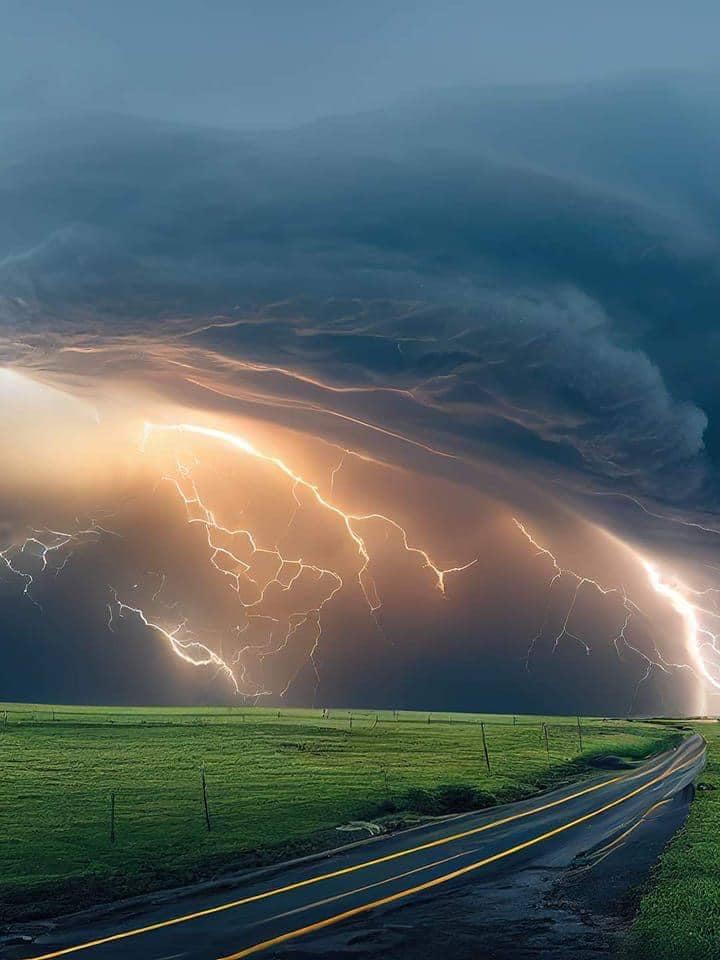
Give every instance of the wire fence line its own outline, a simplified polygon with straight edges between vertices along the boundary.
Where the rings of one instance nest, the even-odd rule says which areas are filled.
[[[119,724],[150,725],[253,723],[321,723],[336,727],[353,723],[368,726],[391,723],[412,724],[457,724],[507,726],[541,726],[543,722],[558,724],[577,724],[582,719],[575,716],[554,716],[506,715],[363,709],[350,710],[341,708],[303,709],[298,710],[232,706],[206,709],[188,709],[176,708],[165,711],[160,708],[106,709],[54,707],[23,705],[0,707],[0,724],[19,723]],[[591,722],[647,722],[641,719],[586,718]]]
[[[2,715],[5,733],[30,734],[26,746],[33,748],[35,736],[43,739],[32,756],[19,740],[13,755],[1,755],[6,792],[13,782],[21,792],[24,814],[48,825],[62,821],[99,842],[125,844],[155,823],[168,837],[201,831],[212,833],[241,831],[248,845],[261,844],[273,836],[268,810],[279,821],[301,822],[306,833],[348,819],[416,808],[422,813],[516,798],[548,774],[627,735],[646,737],[651,728],[626,721],[406,713],[398,711],[278,711],[250,709],[193,713],[124,711],[10,707]],[[53,805],[53,794],[63,801]]]

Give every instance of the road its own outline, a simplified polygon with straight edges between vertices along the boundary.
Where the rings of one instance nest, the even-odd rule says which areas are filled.
[[[505,872],[513,872],[540,857],[567,863],[578,855],[622,839],[652,808],[692,783],[705,762],[704,740],[695,734],[675,749],[630,770],[612,772],[520,803],[464,815],[386,837],[380,837],[333,854],[250,877],[230,890],[197,892],[160,904],[148,901],[129,910],[71,918],[29,945],[8,948],[3,955],[10,960],[49,960],[60,957],[81,957],[87,960],[127,960],[130,956],[148,960],[235,960],[256,955],[272,956],[275,949],[298,940],[311,949],[313,936],[374,911],[396,910],[418,898],[452,890],[455,884],[480,882]]]

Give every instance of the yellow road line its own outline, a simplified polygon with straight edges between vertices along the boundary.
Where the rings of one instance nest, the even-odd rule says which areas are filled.
[[[655,810],[666,804],[671,802],[673,798],[664,798],[654,804],[639,817],[638,820],[623,832],[608,843],[597,850],[593,851],[593,858],[580,872],[585,872],[595,868],[600,863],[609,856],[636,830],[644,823]]]
[[[252,925],[255,926],[299,913],[343,899],[376,887],[390,883],[425,870],[431,869],[472,854],[478,852],[478,847],[418,866],[410,870],[358,887],[343,892],[311,903],[300,906],[257,922]],[[651,813],[661,806],[671,802],[673,798],[666,798],[656,802],[643,813],[639,820],[619,837],[612,841],[597,852],[607,851],[599,860],[592,863],[590,868],[610,854],[619,842],[623,840],[645,821]],[[671,767],[668,772],[676,772],[684,766],[694,761],[694,756],[675,767]]]
[[[529,810],[522,811],[477,827],[370,860],[299,881],[267,891],[176,917],[102,937],[79,944],[28,958],[25,960],[50,960],[84,950],[209,916],[278,895],[384,863],[406,856],[469,837],[548,810],[597,791],[625,779],[634,779],[652,772],[664,764],[661,763],[628,777],[617,776]]]
[[[348,910],[325,919],[264,941],[222,958],[220,960],[239,960],[290,940],[322,929],[413,895],[433,888],[531,847],[590,820],[630,799],[660,782],[675,769],[671,766],[667,771],[647,783],[585,815],[524,842],[441,876],[396,893]],[[676,769],[681,769],[684,764],[680,764]]]
[[[435,867],[441,866],[445,864],[479,852],[479,848],[470,849],[413,868],[404,872],[387,877],[316,901],[293,908],[255,922],[250,926],[257,926],[281,919],[325,905],[387,884]]]

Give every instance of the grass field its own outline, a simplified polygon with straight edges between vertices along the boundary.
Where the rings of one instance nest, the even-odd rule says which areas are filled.
[[[695,728],[706,738],[708,746],[708,762],[686,824],[665,851],[651,879],[648,892],[641,902],[638,917],[633,927],[626,952],[627,960],[717,960],[720,956],[720,723],[698,723]]]
[[[590,760],[606,753],[640,758],[667,746],[678,734],[651,724],[582,720],[583,757],[575,718],[547,717],[547,748],[541,718],[331,710],[328,718],[320,710],[218,709],[124,709],[0,706],[0,920],[43,916],[167,885],[207,877],[226,867],[258,865],[364,836],[335,829],[352,821],[417,812],[433,814],[521,798],[560,780],[583,775]],[[211,830],[207,829],[201,780],[204,769]],[[491,770],[486,770],[480,720],[485,726]],[[115,840],[111,838],[111,794],[115,796]]]

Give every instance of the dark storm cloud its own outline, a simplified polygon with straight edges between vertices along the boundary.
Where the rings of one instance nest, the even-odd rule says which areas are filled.
[[[291,130],[249,134],[117,118],[14,122],[0,160],[0,316],[8,333],[7,356],[27,345],[25,366],[76,373],[69,354],[53,358],[54,347],[117,348],[89,366],[98,383],[128,368],[127,348],[139,351],[130,364],[192,406],[251,413],[343,443],[352,427],[347,417],[361,417],[414,443],[358,432],[369,449],[416,469],[425,443],[459,459],[425,457],[421,469],[459,478],[496,496],[504,481],[470,469],[489,464],[516,480],[503,490],[507,501],[530,508],[537,485],[575,503],[589,492],[614,495],[581,500],[603,523],[663,550],[688,546],[688,527],[652,522],[625,495],[689,521],[711,514],[717,505],[716,311],[720,298],[720,199],[714,173],[720,140],[717,88],[708,82],[655,82],[437,94],[385,111],[320,121]],[[246,361],[292,368],[335,387],[388,386],[405,393],[339,394],[268,371],[248,371]],[[469,618],[455,638],[460,648],[477,628]],[[168,359],[188,365],[164,379],[162,363]],[[518,679],[518,656],[508,669]]]
[[[489,442],[494,448],[571,468],[623,490],[679,502],[692,493],[714,502],[703,439],[715,456],[714,319],[720,293],[719,198],[713,171],[720,143],[716,87],[701,81],[665,81],[521,91],[441,94],[389,111],[324,121],[284,133],[236,134],[112,119],[56,124],[51,133],[17,125],[0,174],[0,190],[8,216],[0,230],[0,279],[5,294],[72,316],[94,310],[117,333],[120,322],[162,322],[163,316],[221,311],[258,317],[255,323],[208,330],[194,341],[269,363],[282,357],[339,382],[394,382],[417,390],[417,404],[446,422],[431,421],[457,445]]]

